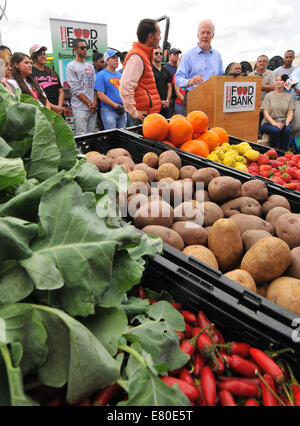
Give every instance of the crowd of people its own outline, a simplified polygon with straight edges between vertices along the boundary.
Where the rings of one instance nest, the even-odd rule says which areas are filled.
[[[198,42],[195,47],[184,53],[178,48],[171,49],[168,56],[168,64],[163,64],[164,52],[160,45],[161,33],[158,21],[145,19],[139,23],[137,31],[137,40],[128,52],[109,49],[104,53],[93,51],[92,64],[87,60],[88,46],[84,39],[75,39],[73,43],[74,60],[69,63],[66,70],[66,81],[71,91],[71,103],[74,119],[76,136],[103,130],[130,127],[142,124],[146,116],[152,113],[159,113],[169,120],[174,114],[186,115],[187,93],[212,77],[225,74],[221,54],[211,46],[215,35],[215,27],[212,21],[206,20],[201,22],[198,29]],[[292,77],[300,68],[293,65],[295,58],[295,52],[289,49],[284,56],[283,65],[273,71],[268,69],[269,59],[265,54],[258,56],[254,71],[245,73],[242,63],[233,62],[225,72],[233,76],[248,75],[262,78],[261,110],[258,139],[262,137],[263,133],[269,135],[271,146],[287,150],[296,139],[300,137],[300,92],[297,88],[297,79]],[[58,75],[47,64],[47,46],[33,45],[28,54],[13,52],[6,46],[0,46],[0,81],[5,88],[14,94],[18,88],[25,94],[30,95],[43,106],[64,116],[64,91]]]

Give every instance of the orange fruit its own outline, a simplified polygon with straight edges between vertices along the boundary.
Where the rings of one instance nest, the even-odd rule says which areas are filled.
[[[168,141],[164,141],[162,142],[175,148],[176,148],[176,146],[170,142]]]
[[[215,133],[219,136],[220,144],[221,145],[223,145],[225,143],[229,143],[230,137],[229,139],[229,135],[225,129],[220,127],[215,127],[209,130],[216,132]]]
[[[201,136],[201,132],[200,134],[196,133],[194,133],[193,138],[193,140],[198,140]]]
[[[203,133],[209,129],[209,121],[208,117],[204,112],[200,111],[194,111],[187,116],[187,120],[192,124],[194,131],[194,133],[199,134]]]
[[[167,137],[169,130],[169,124],[165,117],[159,114],[151,114],[145,118],[143,125],[143,134],[145,138],[151,139],[157,141],[163,141]]]
[[[172,119],[179,118],[186,118],[182,115],[177,115],[179,114],[172,116],[170,120],[170,122],[174,120]]]
[[[199,140],[192,140],[187,142],[181,146],[181,150],[204,158],[207,158],[210,152],[209,149],[208,145],[203,141]]]
[[[179,146],[192,139],[193,133],[193,128],[189,121],[185,118],[177,117],[172,120],[169,125],[169,129],[168,140],[176,146]]]
[[[213,152],[216,148],[220,146],[220,141],[219,137],[214,131],[210,130],[206,131],[200,135],[199,140],[201,140],[205,142],[208,146],[210,150],[210,152]]]

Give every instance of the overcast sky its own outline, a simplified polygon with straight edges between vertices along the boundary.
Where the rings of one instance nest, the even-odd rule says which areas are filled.
[[[2,43],[11,47],[11,51],[20,51],[27,53],[31,45],[36,43],[47,46],[52,52],[49,18],[56,18],[89,22],[105,23],[108,27],[108,44],[122,51],[130,49],[132,42],[136,40],[136,29],[140,20],[144,18],[158,18],[166,14],[170,19],[171,23],[169,41],[173,47],[178,47],[184,52],[196,45],[197,41],[197,30],[199,22],[204,19],[212,19],[216,26],[216,34],[213,45],[223,56],[224,67],[234,61],[253,61],[261,53],[267,54],[270,58],[276,55],[282,56],[287,49],[294,49],[296,54],[300,54],[300,0],[252,0],[248,1],[230,0],[223,1],[217,0],[152,0],[146,2],[139,0],[115,0],[111,2],[98,0],[52,0],[48,2],[29,0],[23,2],[19,0],[8,0],[7,13],[8,20],[2,20],[1,27]],[[161,29],[164,37],[165,24],[162,22]],[[4,5],[4,0],[0,0],[0,5]]]

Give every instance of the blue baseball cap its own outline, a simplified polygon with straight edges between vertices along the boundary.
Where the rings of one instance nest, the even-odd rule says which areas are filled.
[[[105,52],[103,57],[105,62],[110,58],[114,57],[116,54],[119,58],[120,56],[120,52],[113,49],[110,49]]]

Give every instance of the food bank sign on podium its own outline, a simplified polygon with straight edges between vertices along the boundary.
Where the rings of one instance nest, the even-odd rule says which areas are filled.
[[[262,80],[260,77],[255,77],[215,76],[210,79],[193,90],[189,92],[187,99],[187,114],[198,109],[204,112],[209,116],[210,128],[215,127],[224,127],[230,135],[237,138],[257,143],[261,100]]]

